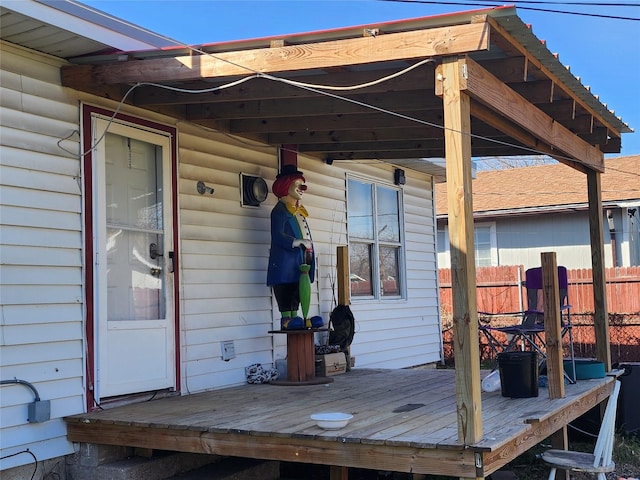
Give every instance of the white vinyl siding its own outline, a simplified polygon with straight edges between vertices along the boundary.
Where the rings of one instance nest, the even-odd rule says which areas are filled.
[[[32,383],[42,399],[51,401],[51,421],[28,424],[27,405],[34,401],[34,394],[25,385],[1,385],[0,432],[2,457],[29,448],[40,460],[73,453],[73,446],[66,438],[66,427],[61,417],[84,411],[83,276],[80,162],[77,156],[65,151],[78,152],[78,103],[59,83],[59,63],[48,57],[35,54],[3,43],[1,52],[2,72],[0,79],[0,119],[2,131],[0,138],[0,297],[1,358],[0,379],[5,380],[21,379]],[[1,460],[0,470],[30,462],[27,454]]]
[[[277,170],[277,151],[270,147],[252,147],[245,142],[182,124],[178,140],[180,164],[180,205],[182,312],[184,329],[182,333],[183,389],[187,393],[246,382],[244,368],[253,363],[269,364],[286,356],[286,339],[266,334],[276,326],[279,316],[266,283],[266,273],[270,234],[270,213],[277,200],[272,192],[259,208],[242,208],[240,200],[240,172],[263,177],[271,189]],[[440,341],[431,182],[430,176],[410,174],[404,188],[407,272],[407,298],[352,304],[358,327],[352,350],[359,367],[378,366],[391,368],[404,367],[440,360]],[[369,166],[356,164],[348,171],[337,165],[330,165],[298,155],[298,168],[304,173],[308,187],[302,202],[309,212],[309,222],[318,259],[316,281],[313,286],[310,314],[320,314],[327,322],[334,305],[336,246],[346,244],[346,175],[351,172],[391,182],[393,171],[389,165]],[[236,358],[228,362],[221,360],[220,342],[234,339]],[[214,188],[214,195],[200,195],[195,188],[199,180]]]
[[[185,393],[243,383],[246,379],[244,368],[253,363],[271,364],[273,360],[271,336],[266,333],[273,328],[270,289],[265,285],[270,223],[269,218],[271,199],[256,208],[243,208],[240,201],[239,172],[273,178],[275,174],[275,148],[252,149],[245,143],[195,127],[183,125],[178,135],[179,176],[181,295],[182,333],[182,389]],[[236,358],[226,362],[222,360],[220,342],[234,340]],[[215,189],[213,194],[199,194],[196,187],[198,180]]]
[[[591,267],[591,255],[588,213],[584,211],[567,213],[549,213],[542,215],[499,219],[496,224],[501,263],[505,265],[523,265],[527,268],[540,266],[540,253],[551,251],[556,252],[557,263],[570,269]],[[612,267],[611,245],[606,218],[603,217],[605,267]]]
[[[1,379],[19,378],[34,383],[42,399],[51,400],[51,420],[37,425],[27,423],[27,405],[34,400],[30,390],[20,385],[2,386],[0,412],[2,457],[29,448],[41,461],[74,452],[61,417],[86,410],[85,386],[94,380],[85,376],[85,329],[82,171],[79,156],[79,100],[114,110],[118,104],[59,87],[60,64],[47,57],[2,43],[0,170],[0,279]],[[245,383],[245,367],[256,362],[267,366],[286,356],[286,338],[267,332],[277,326],[280,317],[266,280],[270,238],[270,212],[276,201],[272,192],[260,207],[242,207],[240,200],[240,173],[264,177],[270,189],[277,172],[277,149],[180,122],[178,126],[178,204],[180,304],[179,333],[181,391],[182,395]],[[432,183],[430,176],[407,170],[407,184],[402,186],[405,272],[405,296],[382,301],[374,299],[351,305],[357,322],[352,352],[356,359],[356,367],[400,368],[440,361],[441,344],[438,299]],[[393,182],[393,166],[382,163],[337,162],[332,165],[298,154],[298,168],[303,171],[309,188],[304,197],[317,258],[317,275],[312,291],[310,314],[319,314],[327,321],[336,303],[336,247],[347,244],[346,179],[349,174],[389,184]],[[122,113],[165,124],[177,124],[170,118],[124,105]],[[236,357],[227,362],[222,360],[220,342],[234,340]],[[21,455],[1,461],[0,470],[30,462],[30,457]],[[198,180],[215,189],[213,194],[199,195],[196,187]]]

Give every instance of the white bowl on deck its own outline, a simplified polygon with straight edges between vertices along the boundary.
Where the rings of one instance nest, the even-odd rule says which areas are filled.
[[[319,427],[324,429],[331,430],[344,428],[353,417],[353,415],[345,413],[337,412],[324,412],[320,413],[313,414],[309,417],[315,421]]]

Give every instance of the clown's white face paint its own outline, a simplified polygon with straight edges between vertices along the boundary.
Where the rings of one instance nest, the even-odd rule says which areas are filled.
[[[298,178],[292,182],[289,188],[288,193],[288,197],[297,201],[301,200],[303,193],[308,189],[305,183],[302,179]]]

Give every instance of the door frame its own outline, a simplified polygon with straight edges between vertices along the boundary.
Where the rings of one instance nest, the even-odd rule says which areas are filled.
[[[94,221],[95,200],[93,196],[94,188],[93,181],[94,171],[93,167],[94,159],[92,127],[92,119],[95,114],[142,129],[164,133],[169,135],[171,167],[169,172],[171,189],[170,200],[172,204],[172,239],[174,256],[173,261],[173,297],[175,357],[174,363],[176,392],[180,392],[181,378],[181,344],[179,323],[180,315],[180,270],[178,206],[177,136],[177,131],[175,127],[120,113],[81,102],[81,158],[83,197],[82,207],[84,234],[84,286],[86,355],[85,360],[85,394],[87,411],[91,411],[99,406],[93,395],[96,377],[96,335],[98,328],[94,301],[96,285],[94,279],[95,272]]]

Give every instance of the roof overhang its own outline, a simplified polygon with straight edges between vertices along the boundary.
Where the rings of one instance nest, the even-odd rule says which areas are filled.
[[[7,0],[0,5],[0,35],[3,40],[62,58],[70,58],[107,52],[154,49],[168,45],[159,36],[106,14],[81,3],[70,0]]]
[[[575,204],[554,205],[507,209],[484,211],[474,212],[473,216],[474,220],[487,220],[510,217],[509,218],[521,217],[538,216],[542,214],[554,214],[578,212],[588,212],[589,207],[588,203],[579,203]],[[603,209],[612,208],[632,208],[640,205],[640,200],[636,201],[625,202],[615,201],[603,201],[602,204]],[[436,216],[437,221],[446,221],[449,215],[445,214],[440,214]]]

